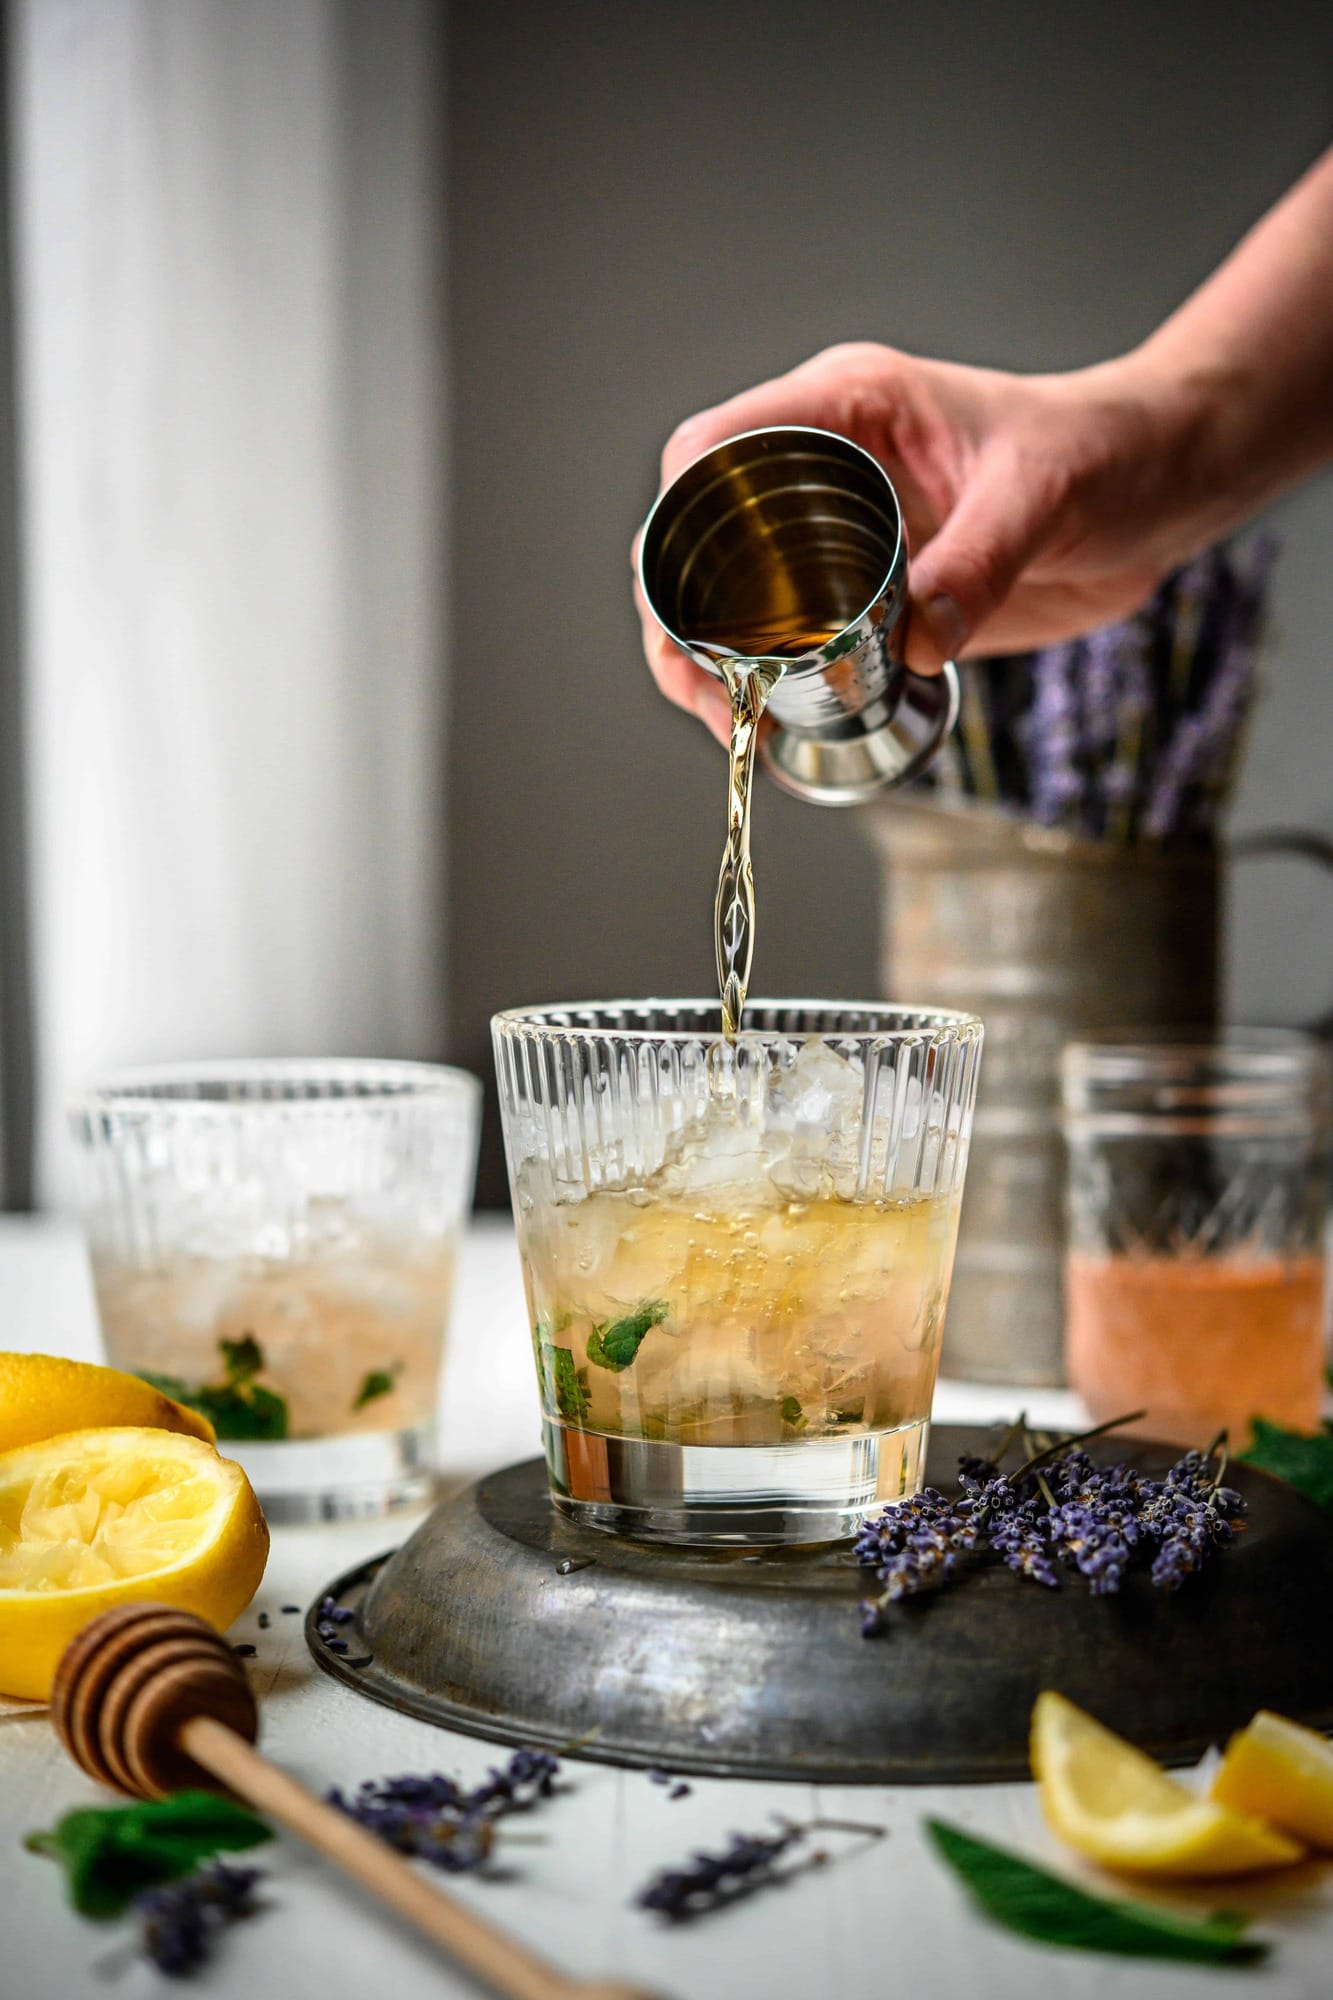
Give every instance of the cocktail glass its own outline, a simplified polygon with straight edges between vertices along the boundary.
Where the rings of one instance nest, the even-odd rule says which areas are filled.
[[[644,1001],[506,1011],[493,1020],[501,1109],[543,1410],[545,1444],[555,1506],[578,1521],[649,1539],[689,1543],[810,1543],[851,1535],[868,1507],[920,1488],[982,1042],[981,1023],[963,1014],[817,1002],[749,1002],[737,1041],[722,1039],[716,1002]]]
[[[425,1499],[431,1487],[437,1390],[459,1238],[473,1183],[481,1085],[465,1072],[411,1062],[276,1061],[143,1070],[116,1076],[72,1102],[69,1117],[107,1359],[209,1415],[223,1449],[245,1466],[271,1520],[365,1517]]]

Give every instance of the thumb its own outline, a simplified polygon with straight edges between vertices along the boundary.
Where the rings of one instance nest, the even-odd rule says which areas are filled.
[[[972,638],[1000,606],[1049,537],[1057,509],[1054,501],[1027,467],[1021,474],[1009,455],[982,462],[945,521],[912,564],[910,578],[910,616],[904,656],[917,671],[937,671],[946,660],[956,660]]]

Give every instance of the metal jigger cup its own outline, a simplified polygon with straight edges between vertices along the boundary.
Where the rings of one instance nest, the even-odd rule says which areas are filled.
[[[683,652],[720,679],[720,662],[729,657],[781,659],[783,672],[772,693],[759,753],[776,783],[802,800],[833,805],[857,804],[921,771],[955,722],[959,683],[951,662],[937,675],[915,674],[900,657],[907,599],[908,551],[901,511],[891,480],[873,457],[843,436],[813,428],[783,427],[740,434],[697,458],[660,494],[643,527],[638,569],[645,600],[666,633]],[[767,642],[767,650],[753,649],[756,632]],[[798,651],[805,634],[823,636]]]

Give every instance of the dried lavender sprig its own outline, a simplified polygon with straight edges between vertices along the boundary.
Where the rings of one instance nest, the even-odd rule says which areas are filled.
[[[1088,1440],[1142,1416],[1135,1412],[1043,1446],[1006,1475],[995,1461],[965,1456],[959,1461],[960,1498],[951,1502],[931,1488],[909,1501],[892,1503],[864,1524],[854,1546],[859,1560],[875,1569],[884,1590],[860,1605],[862,1635],[871,1636],[883,1629],[888,1606],[923,1590],[938,1588],[958,1574],[963,1557],[975,1551],[994,1554],[1016,1571],[1049,1588],[1058,1584],[1058,1562],[1082,1573],[1094,1595],[1115,1594],[1140,1550],[1152,1555],[1151,1581],[1157,1588],[1176,1589],[1216,1548],[1227,1546],[1246,1507],[1242,1497],[1222,1484],[1226,1458],[1224,1433],[1204,1452],[1187,1453],[1158,1481],[1124,1463],[1099,1467],[1082,1447]],[[1016,1434],[1028,1435],[1024,1419],[1007,1436],[997,1457],[1002,1460]]]
[[[1039,653],[1033,662],[1034,700],[1027,722],[1028,755],[1032,786],[1031,815],[1041,824],[1053,827],[1066,822],[1082,793],[1083,781],[1076,764],[1078,745],[1078,708],[1074,672],[1080,649],[1079,642],[1067,642]]]
[[[1248,562],[1226,545],[1207,551],[1163,582],[1147,605],[1133,618],[1036,653],[970,664],[964,755],[953,790],[1015,808],[1040,823],[1123,844],[1142,838],[1168,842],[1208,840],[1233,775],[1256,680],[1255,659],[1274,541],[1266,536],[1255,542]]]
[[[482,1867],[491,1855],[496,1821],[513,1813],[529,1810],[538,1800],[551,1797],[560,1768],[558,1760],[548,1752],[525,1747],[515,1752],[503,1768],[492,1768],[483,1783],[469,1790],[443,1773],[411,1774],[380,1780],[365,1780],[351,1797],[335,1787],[326,1796],[330,1803],[402,1853],[415,1856],[448,1873],[470,1872]]]
[[[774,1835],[734,1834],[723,1852],[696,1851],[685,1865],[656,1873],[633,1898],[635,1905],[677,1923],[702,1915],[778,1880],[788,1871],[778,1871],[775,1865],[793,1846],[807,1838],[807,1828],[782,1821]]]

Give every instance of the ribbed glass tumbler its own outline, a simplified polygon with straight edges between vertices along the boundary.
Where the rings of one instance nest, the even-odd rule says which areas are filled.
[[[807,1543],[851,1535],[868,1507],[919,1488],[961,1197],[982,1037],[980,1022],[962,1014],[818,1002],[750,1002],[734,1045],[721,1037],[717,1001],[645,1001],[507,1011],[493,1021],[501,1107],[543,1409],[545,1442],[555,1505],[582,1522],[648,1539],[686,1543]]]
[[[146,1378],[210,1417],[223,1450],[243,1463],[272,1521],[372,1516],[425,1498],[431,1485],[437,1389],[459,1234],[471,1199],[481,1090],[466,1072],[422,1064],[347,1060],[244,1062],[139,1071],[116,1076],[72,1102],[69,1115],[104,1341],[111,1364]]]

